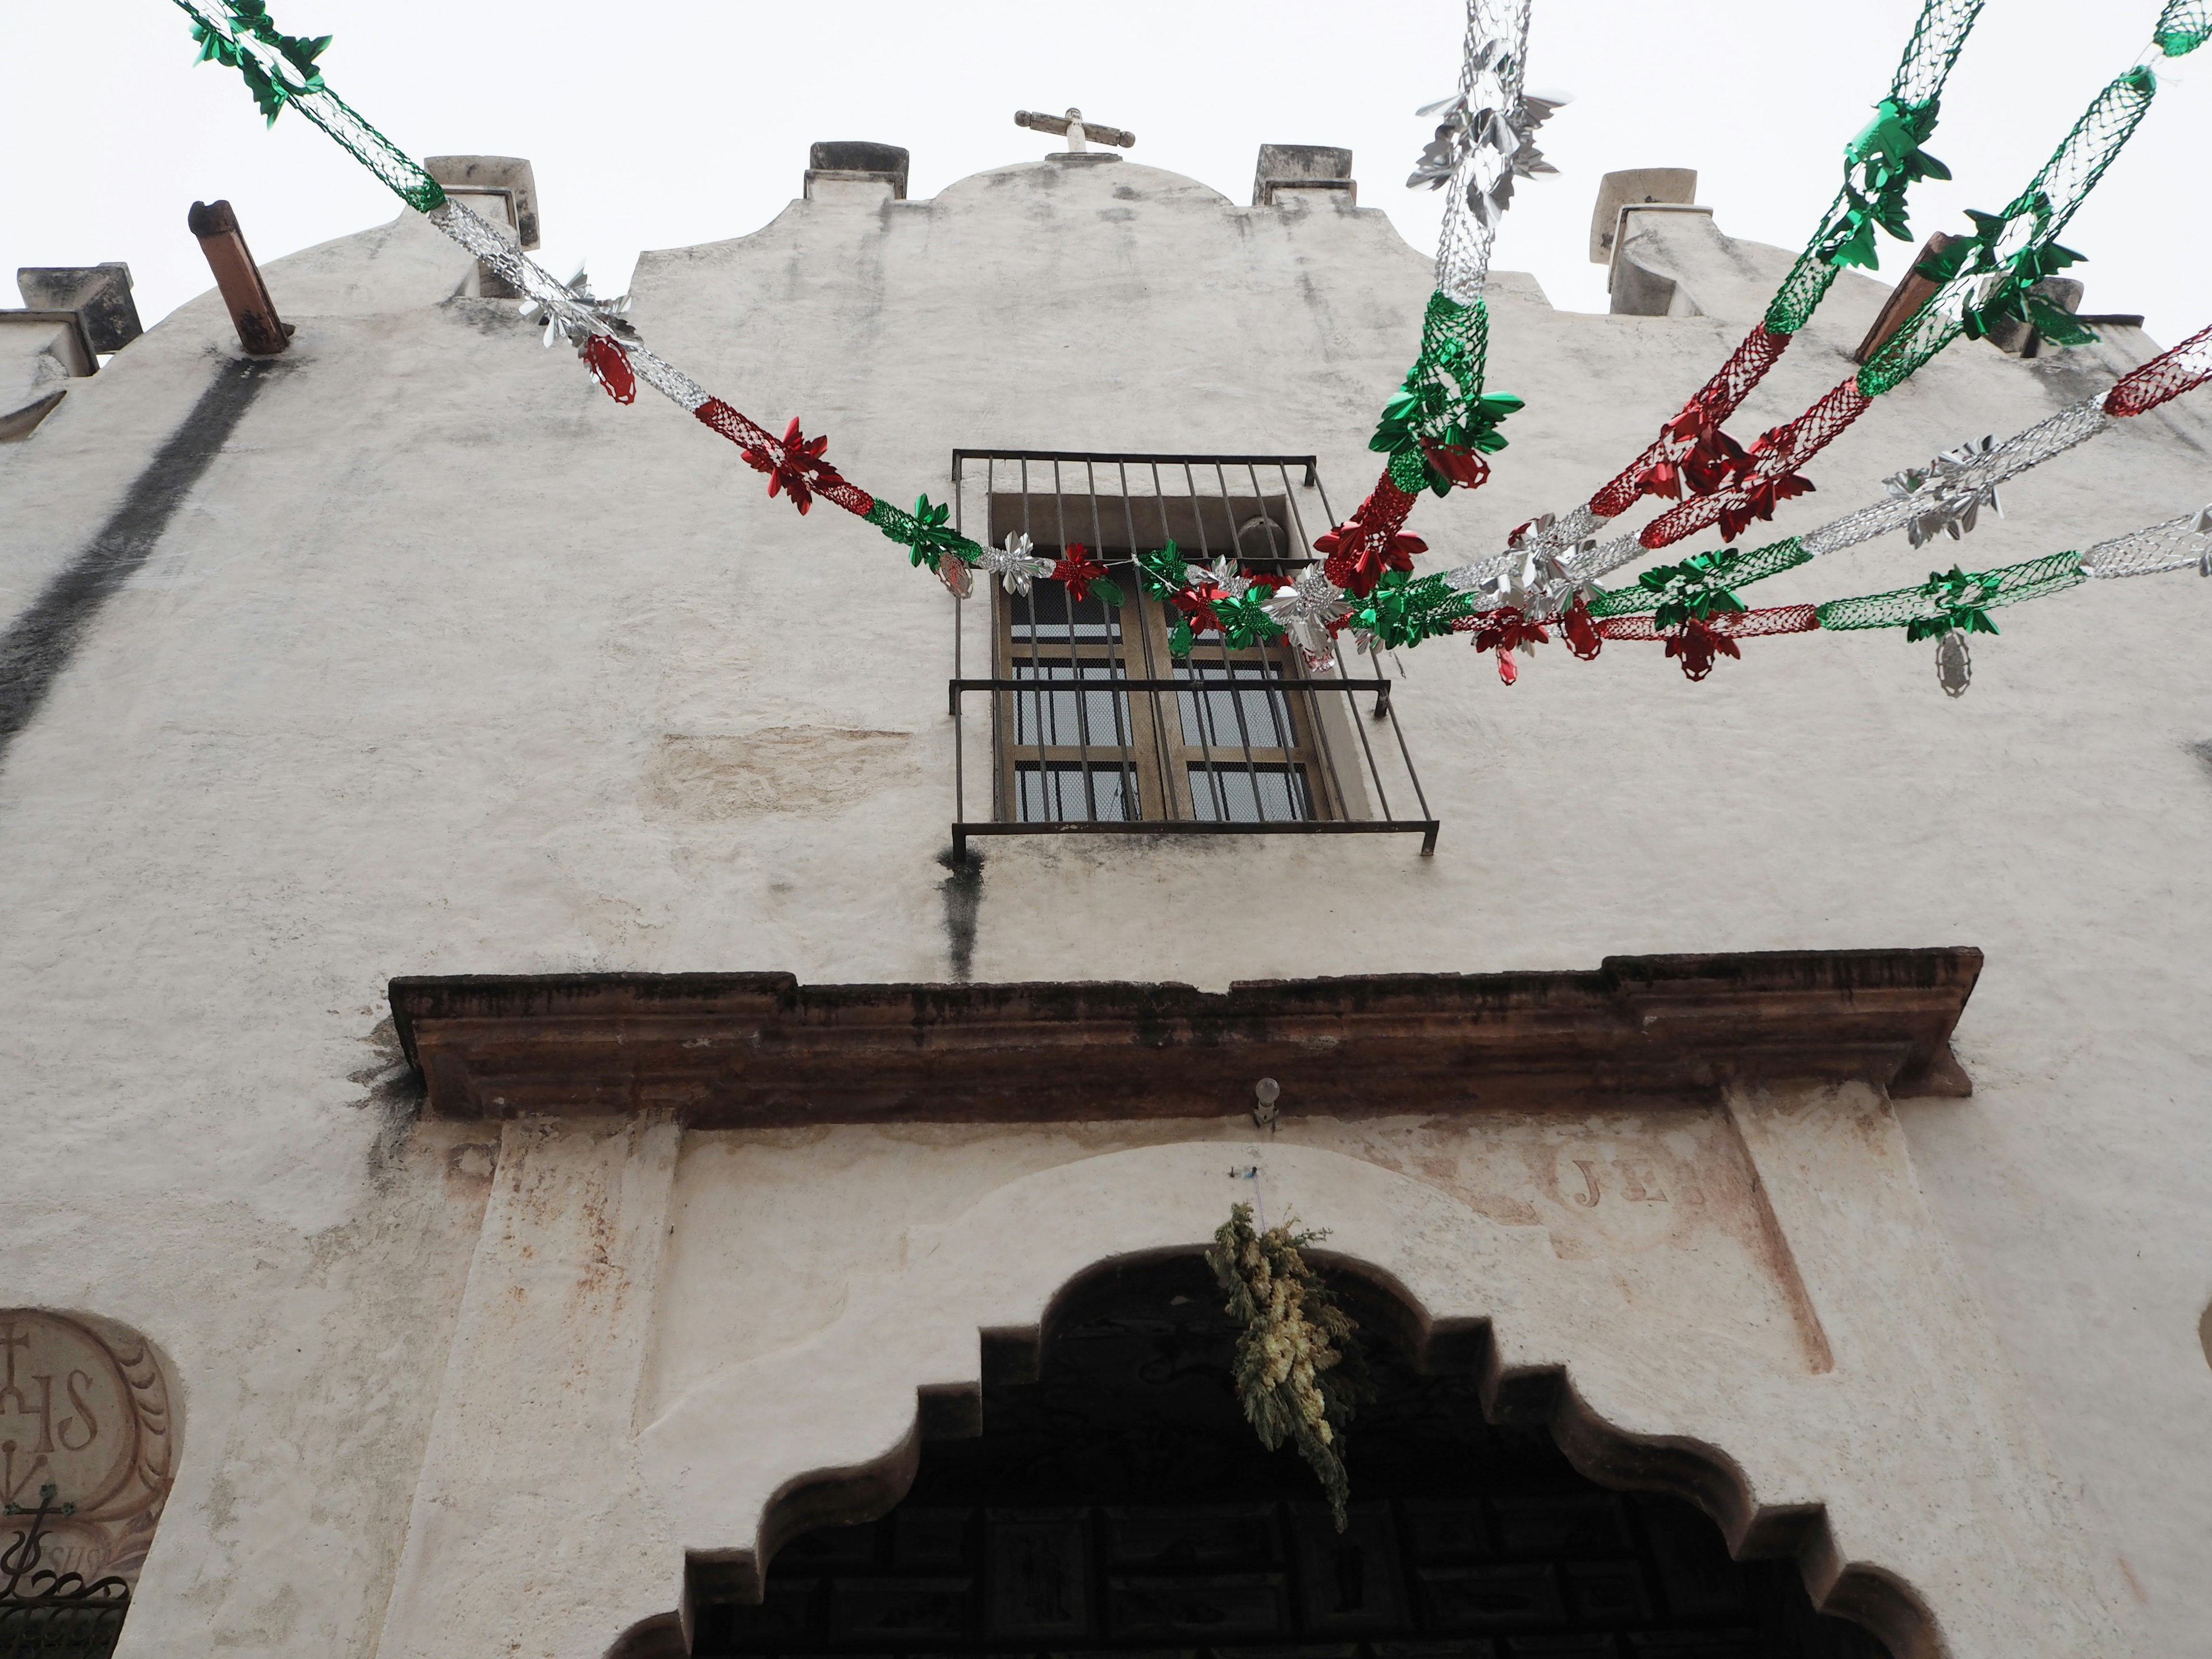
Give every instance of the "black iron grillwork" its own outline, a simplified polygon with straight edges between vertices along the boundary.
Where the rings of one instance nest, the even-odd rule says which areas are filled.
[[[1334,520],[1311,456],[1214,456],[956,449],[952,458],[956,525],[994,545],[1026,535],[1038,557],[1052,558],[1078,543],[1104,563],[1122,601],[1073,598],[1063,584],[1043,580],[1020,595],[979,578],[974,602],[957,610],[950,706],[956,722],[955,858],[964,860],[969,836],[1043,834],[1415,834],[1431,854],[1438,832],[1390,702],[1389,678],[1309,674],[1288,641],[1238,649],[1212,633],[1180,661],[1168,649],[1177,613],[1146,592],[1134,559],[1172,540],[1194,565],[1229,558],[1240,571],[1290,574],[1309,564],[1313,538]],[[988,715],[989,789],[971,789],[969,739],[980,702]],[[1373,695],[1365,715],[1354,699]]]
[[[1337,1533],[1310,1468],[1287,1452],[1267,1453],[1244,1420],[1231,1382],[1236,1334],[1204,1261],[1188,1256],[1119,1267],[1074,1285],[1058,1304],[1036,1369],[983,1383],[979,1435],[925,1439],[912,1486],[892,1512],[871,1523],[819,1528],[789,1540],[769,1562],[759,1604],[709,1601],[698,1607],[692,1655],[708,1659],[1036,1659],[1044,1654],[1094,1659],[1885,1659],[1889,1650],[1858,1627],[1815,1613],[1794,1559],[1734,1560],[1718,1526],[1680,1499],[1607,1491],[1577,1473],[1540,1424],[1489,1422],[1480,1360],[1420,1370],[1381,1333],[1393,1315],[1347,1276],[1345,1300],[1368,1330],[1376,1396],[1361,1406],[1346,1443],[1353,1483],[1349,1529]]]
[[[123,1578],[113,1576],[88,1580],[81,1573],[43,1567],[41,1563],[49,1516],[72,1514],[74,1505],[58,1504],[56,1486],[44,1486],[35,1510],[10,1504],[5,1512],[10,1516],[28,1516],[25,1527],[0,1553],[0,1659],[108,1659],[117,1643],[130,1605],[130,1588]]]

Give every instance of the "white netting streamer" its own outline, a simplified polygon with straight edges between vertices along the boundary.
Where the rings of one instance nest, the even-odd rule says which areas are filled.
[[[617,340],[639,378],[688,411],[696,412],[712,395],[687,374],[645,347],[626,324],[618,324],[531,259],[504,233],[461,204],[448,199],[425,216],[444,234],[475,256],[516,291],[544,310],[563,335],[575,341],[599,333]]]
[[[2212,506],[2095,544],[2081,556],[2082,574],[2093,578],[2120,578],[2156,574],[2193,567],[2204,575],[2212,576]]]
[[[2002,442],[1978,452],[1972,461],[1950,470],[1941,488],[1946,495],[1968,496],[1986,492],[2098,434],[2114,422],[2101,409],[2104,393],[2073,404]],[[1922,494],[1893,495],[1832,520],[1801,538],[1806,554],[1815,557],[1849,548],[1906,527],[1929,513],[1929,504]]]
[[[1515,177],[1552,169],[1540,160],[1529,135],[1541,114],[1533,117],[1523,105],[1522,71],[1532,0],[1469,0],[1458,98],[1444,106],[1440,140],[1455,145],[1458,162],[1450,173],[1436,264],[1436,289],[1457,304],[1470,305],[1480,297],[1500,216],[1510,199]]]

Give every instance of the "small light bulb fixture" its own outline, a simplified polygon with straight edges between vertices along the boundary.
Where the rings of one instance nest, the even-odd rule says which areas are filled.
[[[1279,1101],[1281,1087],[1273,1078],[1262,1078],[1255,1083],[1254,1091],[1256,1103],[1252,1110],[1253,1120],[1258,1127],[1270,1127],[1275,1122],[1279,1114]]]

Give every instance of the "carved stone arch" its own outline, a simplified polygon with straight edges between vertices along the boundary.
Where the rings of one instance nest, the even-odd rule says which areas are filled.
[[[84,1311],[0,1308],[0,1608],[11,1605],[8,1598],[44,1595],[66,1605],[50,1613],[17,1611],[21,1618],[82,1619],[83,1632],[102,1631],[109,1641],[123,1619],[174,1481],[182,1431],[170,1368],[149,1339],[118,1322]]]
[[[982,1388],[1032,1368],[1056,1313],[1091,1279],[1141,1261],[1199,1251],[1234,1194],[1220,1178],[1230,1146],[1187,1143],[1103,1155],[1012,1182],[947,1225],[915,1230],[905,1271],[854,1295],[839,1321],[811,1339],[696,1389],[640,1438],[649,1474],[667,1493],[686,1547],[685,1627],[703,1601],[757,1601],[773,1554],[789,1538],[820,1525],[875,1519],[894,1507],[912,1483],[926,1438],[978,1431]],[[1946,1652],[1935,1616],[1901,1573],[1845,1554],[1820,1497],[1765,1496],[1793,1472],[1760,1480],[1729,1451],[1730,1381],[1691,1332],[1680,1338],[1669,1395],[1621,1409],[1623,1376],[1636,1373],[1613,1343],[1564,1340],[1544,1310],[1550,1254],[1419,1181],[1342,1153],[1273,1145],[1261,1150],[1279,1202],[1335,1231],[1335,1244],[1321,1258],[1351,1285],[1358,1304],[1421,1365],[1476,1376],[1492,1421],[1545,1425],[1578,1471],[1605,1486],[1666,1492],[1689,1500],[1719,1524],[1738,1556],[1794,1558],[1817,1606],[1868,1626],[1901,1659]],[[871,1396],[846,1438],[859,1439],[860,1417],[877,1425],[865,1455],[832,1457],[817,1425],[774,1402],[816,1398],[826,1376],[851,1379]],[[722,1521],[701,1523],[696,1502],[720,1460],[690,1439],[726,1413],[753,1419],[751,1468],[720,1484]],[[772,1485],[763,1485],[779,1418],[799,1429]],[[1848,1416],[1794,1425],[1808,1442],[1853,1431]],[[1746,1437],[1772,1443],[1777,1412],[1759,1425],[1744,1417]],[[1806,1409],[1818,1413],[1830,1390],[1798,1389]],[[896,1364],[905,1381],[885,1392],[882,1372]]]

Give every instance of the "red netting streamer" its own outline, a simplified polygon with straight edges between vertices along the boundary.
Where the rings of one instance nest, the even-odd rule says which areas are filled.
[[[875,506],[875,498],[867,491],[849,480],[840,477],[831,483],[817,484],[814,493],[818,498],[830,502],[854,514],[865,517]]]
[[[1706,618],[1705,627],[1712,633],[1732,637],[1747,637],[1813,631],[1820,627],[1814,605],[1802,605],[1719,614]],[[1595,626],[1604,638],[1628,641],[1654,641],[1668,637],[1656,628],[1651,614],[1600,618]]]
[[[741,447],[756,447],[773,451],[781,447],[769,434],[718,398],[710,398],[693,410],[696,418]]]
[[[1753,331],[1705,386],[1684,405],[1683,416],[1702,410],[1715,425],[1728,420],[1787,348],[1792,336],[1771,332],[1762,325]],[[1682,446],[1663,432],[1642,455],[1589,500],[1590,511],[1603,519],[1624,514],[1643,494],[1642,478],[1656,463],[1666,459]]]
[[[741,447],[758,451],[771,465],[785,459],[785,445],[718,398],[710,398],[693,411],[696,418]],[[863,488],[831,472],[828,477],[816,477],[809,480],[811,495],[836,505],[855,515],[866,516],[875,506],[875,498]]]
[[[1795,421],[1765,434],[1753,451],[1756,466],[1731,489],[1686,501],[1648,525],[1638,538],[1646,549],[1661,549],[1720,522],[1730,539],[1753,519],[1771,519],[1776,501],[1796,492],[1785,483],[1796,469],[1828,445],[1872,405],[1872,400],[1853,380],[1841,383]]]
[[[2116,417],[2133,416],[2151,410],[2212,378],[2212,326],[2208,326],[2180,344],[2148,362],[2116,384],[2103,403],[2104,412]]]

